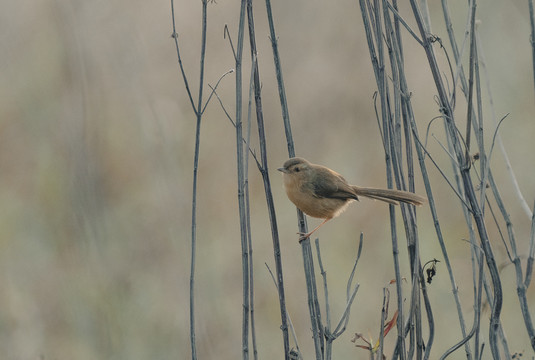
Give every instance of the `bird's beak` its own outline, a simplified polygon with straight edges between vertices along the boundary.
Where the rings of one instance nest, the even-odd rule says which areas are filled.
[[[287,173],[288,172],[286,168],[282,167],[283,168],[279,168],[276,170],[283,172],[283,173]]]

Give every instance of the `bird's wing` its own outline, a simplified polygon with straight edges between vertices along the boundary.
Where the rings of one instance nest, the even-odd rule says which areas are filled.
[[[352,187],[347,182],[343,176],[325,167],[321,167],[317,169],[318,177],[323,181],[314,181],[311,186],[315,196],[323,198],[354,199],[358,201],[358,198]]]

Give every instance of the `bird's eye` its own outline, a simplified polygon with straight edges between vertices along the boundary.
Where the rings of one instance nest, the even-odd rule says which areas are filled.
[[[298,172],[300,171],[300,168],[299,167],[295,167],[295,170],[293,171]]]

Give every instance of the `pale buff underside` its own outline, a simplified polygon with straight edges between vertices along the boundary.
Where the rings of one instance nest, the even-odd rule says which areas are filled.
[[[284,176],[284,183],[286,192],[289,199],[295,204],[299,204],[298,208],[308,215],[312,217],[324,219],[336,217],[344,211],[348,206],[354,200],[350,199],[322,198],[322,201],[317,201],[317,198],[311,196],[306,194],[301,191],[296,191],[290,192],[287,190],[294,187],[295,178],[291,176]]]

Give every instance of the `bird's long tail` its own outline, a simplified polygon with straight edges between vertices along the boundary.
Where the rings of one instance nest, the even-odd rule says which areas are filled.
[[[407,203],[419,206],[423,205],[427,200],[427,199],[411,192],[389,189],[382,189],[353,186],[353,187],[357,195],[374,199],[386,202],[391,204],[398,205],[399,202]]]

